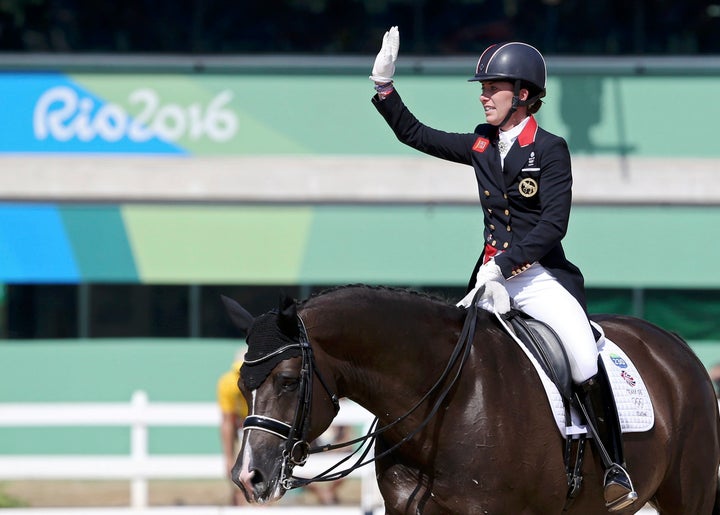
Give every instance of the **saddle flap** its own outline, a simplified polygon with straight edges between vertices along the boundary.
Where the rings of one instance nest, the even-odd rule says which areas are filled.
[[[563,398],[569,401],[572,399],[572,379],[568,357],[562,344],[557,334],[550,326],[517,310],[512,310],[504,317],[519,339],[537,360],[547,375],[557,387]]]

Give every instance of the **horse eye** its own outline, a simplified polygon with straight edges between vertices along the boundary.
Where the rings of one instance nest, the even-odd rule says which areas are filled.
[[[299,380],[293,380],[291,381],[284,382],[282,386],[283,390],[288,391],[296,391],[299,385]]]
[[[299,383],[298,381],[297,381],[286,384],[283,388],[287,391],[293,391],[297,390]]]
[[[278,376],[278,384],[281,390],[286,391],[294,391],[298,389],[300,381],[298,376]]]

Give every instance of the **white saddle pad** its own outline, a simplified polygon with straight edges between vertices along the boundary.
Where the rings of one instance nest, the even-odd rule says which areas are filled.
[[[594,323],[592,324],[603,334],[598,349],[603,360],[613,392],[617,407],[622,433],[650,431],[654,424],[654,410],[647,390],[638,370],[626,354],[613,342],[606,337],[601,327]],[[557,426],[563,437],[587,434],[586,426],[580,423],[581,418],[575,409],[571,409],[572,424],[566,428],[565,413],[562,398],[557,388],[549,378],[533,355],[514,335],[502,318],[496,314],[497,318],[532,362],[541,380],[547,395]]]

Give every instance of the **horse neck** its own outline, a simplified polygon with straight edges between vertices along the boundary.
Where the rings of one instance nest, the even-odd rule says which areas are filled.
[[[409,396],[424,394],[443,370],[456,342],[463,316],[450,306],[444,306],[440,303],[420,302],[406,306],[402,303],[398,314],[397,304],[382,298],[356,300],[343,309],[340,303],[329,303],[308,309],[304,314],[317,359],[319,368],[332,371],[333,382],[339,396],[350,398],[377,415],[388,407],[396,407],[408,404]]]

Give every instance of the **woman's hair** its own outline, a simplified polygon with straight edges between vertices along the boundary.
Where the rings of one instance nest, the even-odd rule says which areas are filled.
[[[527,107],[527,110],[529,114],[533,114],[537,113],[540,109],[543,103],[542,99],[538,99],[537,101]]]
[[[527,89],[529,93],[529,99],[539,95],[541,91],[534,85],[526,81],[521,81],[521,88]],[[533,114],[537,113],[540,109],[543,103],[540,97],[534,102],[526,107],[529,114]]]

